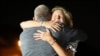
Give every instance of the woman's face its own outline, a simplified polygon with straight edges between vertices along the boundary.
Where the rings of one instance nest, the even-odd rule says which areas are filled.
[[[55,22],[57,22],[64,23],[65,21],[63,12],[60,10],[55,10],[52,15],[52,16],[51,20]]]

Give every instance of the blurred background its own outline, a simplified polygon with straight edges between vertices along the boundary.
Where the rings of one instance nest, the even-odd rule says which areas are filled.
[[[19,23],[23,21],[32,19],[33,15],[34,8],[38,5],[40,4],[44,4],[48,6],[51,10],[54,6],[61,6],[65,8],[71,12],[73,16],[74,26],[75,28],[79,28],[86,32],[88,36],[88,38],[85,42],[79,43],[79,47],[78,45],[76,56],[91,56],[89,55],[93,56],[100,55],[99,52],[100,54],[100,32],[99,34],[100,30],[99,24],[100,14],[100,2],[95,0],[96,1],[81,1],[61,0],[34,0],[30,1],[32,0],[23,1],[19,0],[21,1],[15,0],[0,0],[0,56],[22,56],[21,53],[20,49],[19,36],[22,31],[22,30],[19,25]]]

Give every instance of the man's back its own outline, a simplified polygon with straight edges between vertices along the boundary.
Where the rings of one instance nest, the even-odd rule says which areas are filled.
[[[41,40],[35,40],[35,37],[34,39],[33,34],[37,32],[37,30],[40,30],[45,31],[45,27],[33,27],[35,28],[30,28],[24,29],[20,36],[21,45],[23,56],[55,56],[56,54],[52,47],[51,48],[50,44],[45,41]],[[56,38],[59,38],[60,32],[53,33],[55,32],[51,31],[53,36]]]

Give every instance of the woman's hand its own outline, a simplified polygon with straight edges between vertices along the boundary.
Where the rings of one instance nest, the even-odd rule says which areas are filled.
[[[44,21],[42,26],[46,26],[44,27],[51,29],[56,32],[56,31],[60,31],[61,29],[61,25],[55,22],[51,21]]]
[[[55,41],[51,35],[49,30],[47,29],[46,28],[46,32],[45,32],[38,30],[38,33],[34,33],[33,38],[34,36],[35,40],[39,40],[40,39],[46,41],[51,45],[58,55],[59,56],[72,56],[73,55],[72,52],[67,51],[63,48],[61,47],[63,46],[61,46]]]
[[[40,39],[48,42],[54,39],[53,38],[51,35],[49,30],[47,29],[46,28],[46,32],[45,32],[38,30],[38,33],[34,33],[33,36],[35,39],[35,40],[39,40]]]

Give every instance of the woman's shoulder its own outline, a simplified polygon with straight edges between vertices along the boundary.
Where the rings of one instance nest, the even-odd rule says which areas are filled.
[[[66,26],[64,30],[65,33],[63,34],[66,34],[68,36],[73,40],[78,40],[83,41],[87,40],[87,36],[86,32],[79,28],[73,28],[75,27],[71,28],[67,26]]]

